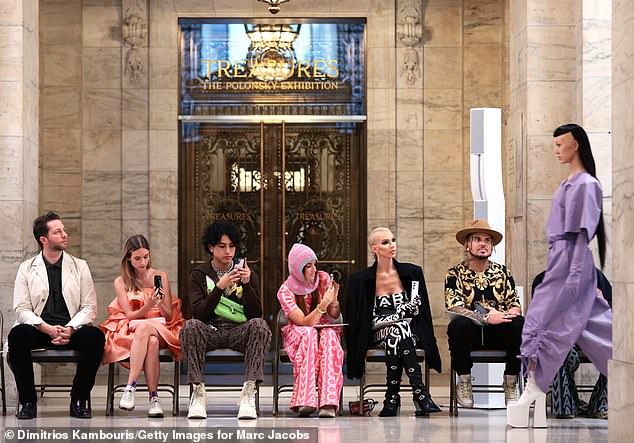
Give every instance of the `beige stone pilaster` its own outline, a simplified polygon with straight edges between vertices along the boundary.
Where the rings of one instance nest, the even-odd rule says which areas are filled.
[[[177,44],[179,7],[183,7],[182,16],[190,16],[188,6],[181,2],[161,0],[147,2],[148,14],[148,39],[149,59],[148,82],[148,154],[146,170],[148,174],[148,199],[147,203],[149,239],[157,267],[167,272],[172,288],[178,288],[178,150],[179,81],[178,50]]]
[[[634,243],[634,234],[631,227],[634,222],[634,210],[631,197],[634,191],[634,127],[631,115],[632,104],[634,100],[634,44],[631,31],[634,20],[634,0],[613,0],[612,5],[612,160],[613,204],[612,218],[613,284],[613,337],[614,341],[613,358],[609,366],[609,443],[629,441],[634,440],[634,432],[629,421],[634,413],[634,384],[634,342],[631,330],[631,320],[634,315],[634,274],[632,270],[631,250]]]
[[[122,84],[121,159],[122,225],[121,240],[122,244],[130,235],[139,234],[149,236],[149,142],[149,93],[150,71],[149,22],[149,10],[146,1],[122,0],[121,43],[122,50],[120,54]],[[175,58],[171,64],[175,65]]]
[[[395,58],[389,66],[393,66],[389,80],[384,86],[396,91],[395,111],[396,115],[396,151],[395,155],[396,165],[395,183],[396,199],[396,219],[395,234],[399,241],[399,260],[423,265],[424,212],[423,181],[424,183],[423,168],[424,161],[423,136],[424,119],[423,114],[423,83],[424,33],[426,3],[419,0],[398,0],[396,4],[395,31]]]
[[[553,193],[564,176],[566,170],[556,162],[552,153],[552,132],[558,125],[579,120],[581,116],[577,88],[581,55],[576,47],[577,31],[581,18],[581,0],[565,0],[558,2],[550,2],[546,0],[510,0],[510,67],[509,166],[511,167],[508,198],[512,209],[509,214],[513,248],[510,252],[511,262],[516,280],[529,290],[532,278],[544,268],[547,248],[544,229]]]
[[[82,54],[81,117],[81,255],[89,264],[97,291],[98,307],[97,321],[101,321],[108,316],[107,307],[114,297],[112,282],[118,273],[122,238],[121,228],[123,204],[122,155],[123,86],[122,61],[122,5],[107,1],[81,1],[81,48]]]
[[[4,338],[15,319],[12,307],[14,281],[19,264],[25,259],[37,252],[37,246],[32,234],[32,222],[38,211],[38,141],[39,85],[38,72],[39,66],[38,49],[39,3],[27,0],[5,0],[0,6],[0,104],[0,158],[2,162],[0,178],[0,242],[2,246],[0,256],[0,306],[4,319]],[[13,378],[9,369],[5,367],[8,399],[10,405],[14,398]]]

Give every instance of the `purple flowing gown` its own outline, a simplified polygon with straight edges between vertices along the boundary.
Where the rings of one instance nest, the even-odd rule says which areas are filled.
[[[547,238],[550,244],[546,271],[543,282],[536,288],[526,316],[522,335],[521,358],[526,369],[530,360],[535,362],[535,381],[542,391],[546,392],[557,371],[561,366],[567,354],[577,343],[602,374],[607,375],[607,361],[612,357],[612,313],[606,300],[597,294],[593,257],[587,243],[595,234],[601,212],[602,191],[599,182],[587,172],[582,172],[563,182],[555,193],[546,229]],[[572,273],[579,276],[579,283],[572,289],[565,282]],[[580,234],[586,240],[581,246],[577,240]]]

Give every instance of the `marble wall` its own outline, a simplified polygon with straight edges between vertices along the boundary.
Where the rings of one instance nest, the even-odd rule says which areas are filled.
[[[122,236],[122,174],[122,122],[121,5],[111,2],[40,0],[40,34],[41,74],[40,104],[42,111],[40,121],[41,140],[40,147],[40,186],[39,211],[54,210],[60,214],[69,232],[69,251],[88,261],[98,294],[98,319],[105,318],[107,305],[113,298],[112,282],[118,270],[118,262]]]
[[[547,247],[543,232],[553,192],[564,177],[566,169],[558,164],[552,153],[552,130],[564,122],[578,121],[578,112],[576,88],[577,72],[576,24],[580,16],[580,9],[576,8],[577,0],[567,0],[547,5],[541,0],[510,0],[510,52],[515,55],[510,59],[510,74],[511,88],[509,128],[513,161],[511,165],[515,185],[510,191],[522,195],[514,195],[512,201],[516,202],[510,222],[513,247],[510,252],[514,273],[519,280],[530,284],[532,277],[544,269]]]
[[[567,173],[567,167],[558,165],[552,154],[552,131],[562,123],[577,122],[586,128],[591,140],[599,177],[604,189],[604,214],[609,238],[612,200],[610,124],[606,117],[611,115],[609,87],[610,83],[610,5],[599,1],[568,0],[546,5],[540,0],[518,1],[510,0],[510,53],[514,55],[510,63],[510,76],[509,159],[509,181],[516,185],[508,187],[513,194],[510,224],[514,246],[511,250],[511,263],[517,263],[514,272],[520,281],[528,282],[545,267],[547,247],[543,231],[553,192]],[[611,276],[611,260],[609,256],[605,272]]]
[[[41,106],[47,111],[41,121],[45,153],[65,148],[67,159],[61,163],[55,156],[41,155],[42,178],[40,208],[55,208],[63,214],[73,236],[71,250],[89,261],[97,285],[100,306],[105,307],[112,297],[111,282],[117,271],[120,246],[128,235],[139,231],[149,236],[156,265],[166,270],[177,288],[178,213],[178,16],[224,16],[237,14],[218,4],[210,10],[208,2],[160,0],[150,2],[82,0],[67,2],[42,0],[42,54],[47,62],[42,78]],[[400,237],[400,259],[420,263],[425,270],[437,334],[444,358],[447,362],[443,286],[446,269],[461,258],[461,248],[455,243],[454,234],[472,215],[468,174],[469,108],[483,106],[508,108],[505,39],[507,13],[504,0],[431,0],[427,2],[400,0],[396,2],[358,2],[360,9],[342,11],[343,16],[367,16],[368,106],[367,139],[368,161],[368,226],[387,225]],[[146,26],[147,35],[133,47],[125,42],[126,22],[134,15]],[[284,9],[280,15],[302,16],[303,11]],[[251,14],[266,16],[266,10],[259,9]],[[483,68],[481,59],[492,60]],[[102,308],[98,318],[106,316]]]
[[[612,36],[611,3],[597,0],[583,0],[581,4],[580,20],[577,24],[577,45],[578,51],[577,94],[580,107],[579,120],[588,133],[596,163],[598,177],[603,187],[603,204],[605,228],[607,233],[606,246],[606,259],[603,271],[609,278],[613,278],[612,259],[612,201],[613,197],[612,182],[612,159],[611,118],[612,112],[611,99],[612,95],[611,86],[612,75],[611,68],[611,48]],[[583,365],[578,375],[582,383],[593,384],[599,374],[594,365]],[[594,241],[591,245],[594,252],[596,263],[599,264],[598,247]]]
[[[511,53],[518,55],[511,62],[511,89],[510,148],[515,161],[510,165],[511,179],[517,183],[516,191],[525,194],[512,199],[521,203],[514,208],[514,217],[511,221],[514,240],[511,252],[514,263],[525,263],[524,268],[515,268],[516,275],[529,284],[532,277],[545,267],[547,247],[543,233],[552,193],[569,170],[559,165],[552,154],[552,130],[560,124],[576,121],[587,130],[592,145],[598,173],[604,192],[603,208],[608,240],[605,274],[612,277],[611,252],[612,196],[611,123],[609,119],[611,112],[611,23],[609,2],[573,0],[545,8],[542,1],[511,2]],[[598,372],[590,365],[584,365],[579,375],[585,383],[594,382]],[[599,263],[595,241],[590,245],[595,251],[595,261]]]
[[[0,331],[2,342],[15,319],[12,307],[14,281],[19,264],[38,250],[33,238],[31,221],[38,215],[38,145],[39,141],[38,126],[38,72],[40,68],[37,55],[38,39],[38,3],[25,0],[7,0],[0,3],[0,224],[3,228],[0,232],[0,308],[4,322],[4,331]],[[14,398],[14,381],[6,367],[7,402],[12,402]]]
[[[506,5],[504,0],[429,1],[425,12],[423,80],[423,116],[422,200],[418,201],[408,198],[404,187],[397,194],[397,219],[407,231],[412,224],[415,228],[410,233],[416,249],[406,254],[407,258],[422,264],[425,272],[437,339],[446,372],[450,363],[446,333],[447,319],[444,304],[444,281],[447,269],[462,259],[462,247],[455,241],[455,232],[473,219],[473,205],[470,186],[470,109],[478,107],[503,108],[503,120],[506,120],[507,99],[505,35],[506,23]],[[408,156],[407,146],[398,145],[398,156]],[[404,119],[399,116],[397,126]]]
[[[606,100],[596,93],[605,90],[606,12],[599,2],[570,0],[554,3],[543,0],[432,0],[364,1],[330,2],[325,10],[284,7],[279,16],[346,16],[367,18],[368,108],[367,136],[368,226],[388,225],[400,238],[400,259],[420,263],[425,270],[439,346],[448,369],[443,292],[445,270],[462,257],[453,233],[472,217],[469,177],[469,108],[474,107],[502,107],[503,115],[504,176],[507,198],[507,260],[519,284],[526,284],[545,264],[543,229],[551,195],[566,171],[552,160],[551,130],[564,121],[583,121],[592,127],[593,142],[603,152],[597,162],[610,164]],[[146,233],[152,245],[155,265],[166,270],[177,288],[178,212],[178,17],[269,16],[265,9],[241,2],[242,13],[228,3],[191,0],[40,0],[40,193],[33,189],[17,200],[30,202],[32,214],[13,224],[23,230],[38,211],[57,209],[71,232],[71,252],[89,260],[98,289],[101,319],[110,300],[122,242],[132,233]],[[148,35],[126,41],[126,22],[133,18],[143,24]],[[13,258],[1,283],[8,294],[17,265]],[[13,56],[0,64],[0,77],[6,73]],[[610,174],[602,172],[604,187],[609,183]],[[25,234],[23,245],[35,246]]]
[[[631,328],[631,320],[634,315],[634,274],[629,256],[634,240],[631,227],[634,222],[634,210],[631,197],[634,191],[634,124],[630,114],[634,100],[634,40],[631,32],[634,21],[634,0],[614,0],[612,4],[612,127],[613,203],[612,219],[613,223],[612,236],[613,275],[614,289],[613,358],[609,366],[609,441],[614,443],[634,440],[634,432],[629,422],[634,413],[634,388],[632,382],[634,378],[634,344]]]

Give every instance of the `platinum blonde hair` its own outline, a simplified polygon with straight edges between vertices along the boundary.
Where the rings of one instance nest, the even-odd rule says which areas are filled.
[[[380,232],[387,232],[392,233],[392,232],[389,228],[383,227],[375,227],[369,234],[367,239],[368,243],[369,248],[370,247],[376,243],[376,235]]]

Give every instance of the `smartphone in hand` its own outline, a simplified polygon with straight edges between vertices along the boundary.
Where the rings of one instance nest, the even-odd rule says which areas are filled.
[[[154,284],[155,288],[157,288],[158,292],[158,296],[162,299],[162,291],[161,291],[163,287],[162,284],[162,280],[161,275],[155,275],[154,278]]]
[[[235,269],[239,269],[244,267],[244,263],[245,259],[243,258],[235,258],[234,261],[234,267]]]
[[[474,305],[475,311],[481,314],[481,315],[485,315],[488,313],[488,309],[485,307],[479,302],[475,302]]]

